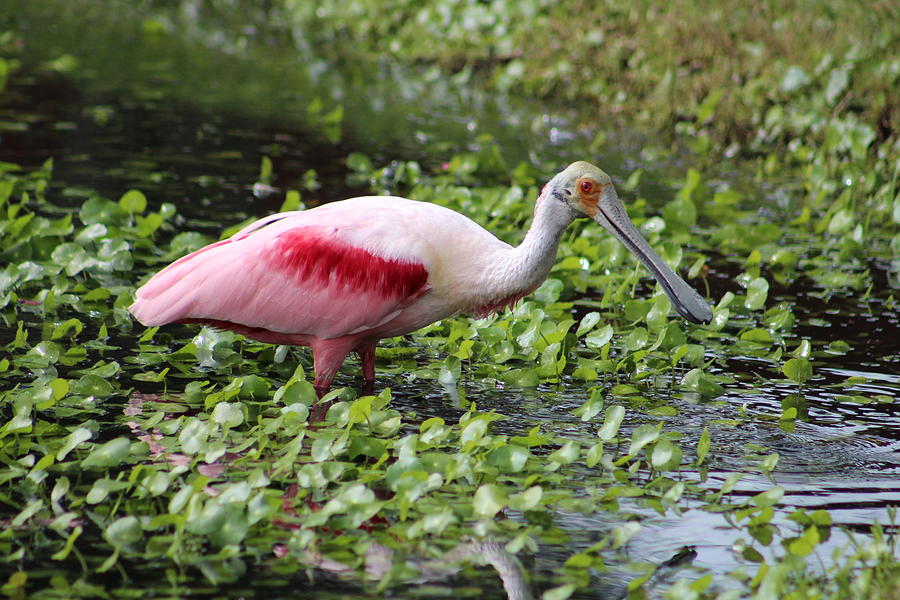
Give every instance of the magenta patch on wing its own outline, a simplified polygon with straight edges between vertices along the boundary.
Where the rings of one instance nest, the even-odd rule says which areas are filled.
[[[519,300],[533,290],[517,293],[507,297],[483,306],[476,307],[470,312],[477,318],[483,318],[495,313],[502,312],[508,308],[512,309]]]
[[[310,280],[323,287],[335,284],[365,293],[374,293],[386,298],[406,298],[416,294],[427,284],[428,272],[422,264],[413,262],[379,257],[364,249],[354,247],[332,239],[326,239],[317,233],[311,233],[308,228],[299,228],[282,233],[277,239],[270,257],[273,266],[288,271],[301,280]]]

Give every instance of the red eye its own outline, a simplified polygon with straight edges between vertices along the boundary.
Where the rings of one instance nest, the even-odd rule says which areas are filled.
[[[593,185],[591,181],[585,180],[580,183],[580,189],[582,193],[586,194],[590,194],[593,190]]]

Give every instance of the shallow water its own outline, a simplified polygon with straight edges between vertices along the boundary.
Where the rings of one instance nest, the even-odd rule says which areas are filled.
[[[187,227],[216,232],[250,214],[263,215],[278,209],[281,197],[252,194],[262,155],[274,156],[274,186],[295,188],[307,170],[315,169],[322,187],[308,196],[322,202],[360,193],[347,185],[343,159],[351,152],[432,162],[440,159],[433,142],[440,139],[447,154],[473,143],[475,132],[490,132],[512,158],[540,154],[544,163],[563,162],[569,157],[591,155],[589,135],[566,127],[577,120],[561,108],[553,119],[544,105],[501,106],[468,90],[441,89],[405,82],[399,98],[391,97],[391,80],[382,88],[361,91],[354,78],[327,77],[328,90],[345,98],[367,94],[366,101],[348,102],[340,140],[332,139],[307,117],[270,99],[255,106],[250,116],[234,109],[225,80],[193,101],[185,82],[191,79],[191,65],[175,60],[179,53],[130,48],[138,71],[154,69],[166,76],[139,84],[115,77],[114,56],[98,56],[96,51],[116,33],[98,31],[94,41],[81,41],[68,28],[58,28],[59,41],[96,75],[43,77],[12,87],[13,102],[0,108],[0,122],[28,124],[24,129],[3,128],[0,160],[34,166],[54,157],[53,196],[78,206],[89,189],[115,198],[129,188],[141,188],[155,204],[172,201],[188,219]],[[705,424],[718,444],[707,476],[711,488],[735,471],[745,471],[771,451],[782,457],[770,476],[748,473],[733,494],[747,496],[769,488],[773,480],[786,489],[781,515],[796,507],[829,509],[835,522],[864,533],[873,522],[887,523],[900,497],[900,313],[886,285],[862,299],[851,293],[824,298],[801,282],[770,292],[770,303],[788,302],[796,309],[796,331],[822,349],[833,339],[850,343],[845,354],[816,354],[816,376],[803,386],[767,380],[765,364],[751,356],[731,358],[726,367],[713,367],[736,378],[714,402],[660,386],[678,415],[666,418],[666,428],[681,431],[688,445],[695,444]],[[732,549],[737,531],[722,518],[687,503],[680,515],[663,515],[632,505],[626,509],[643,517],[643,530],[627,545],[630,559],[661,564],[689,545],[697,551],[691,566],[724,574],[743,564]],[[496,424],[498,432],[518,433],[536,424],[585,442],[595,438],[596,423],[584,423],[570,413],[585,400],[562,385],[524,389],[498,388],[464,377],[464,394],[484,410],[493,409],[511,418]],[[460,413],[458,391],[444,389],[434,382],[409,382],[403,375],[379,375],[378,386],[392,388],[395,407],[402,412],[456,419]],[[476,576],[451,574],[407,595],[500,596],[493,571],[485,566]],[[638,159],[641,140],[617,136],[614,150],[607,146],[601,161],[614,172],[625,173],[639,165],[648,170],[646,180],[666,181],[676,161],[651,165]],[[572,535],[574,544],[589,545],[612,527],[609,514],[559,516],[560,525]],[[724,260],[712,263],[709,277],[714,298],[740,287],[733,281],[734,269]],[[322,573],[326,585],[315,588],[320,598],[355,597],[354,585]],[[784,399],[798,394],[804,400],[805,416],[791,425],[778,422]],[[277,91],[282,101],[325,92],[321,82]],[[625,566],[598,579],[598,588],[618,592],[627,581]],[[526,569],[547,572],[566,558],[549,551]],[[846,535],[836,530],[820,551],[821,556],[847,543]],[[830,385],[850,377],[865,377],[836,394]],[[651,419],[630,414],[623,433]],[[20,24],[34,32],[47,25],[36,18]],[[271,589],[270,597],[292,597],[294,589]],[[264,73],[261,93],[271,92],[276,83]],[[751,415],[738,428],[726,422],[743,413]],[[34,51],[38,62],[55,50],[51,46]],[[342,373],[336,384],[354,385],[355,379]],[[246,594],[246,587],[208,593]],[[495,583],[486,587],[475,584],[479,576]],[[653,185],[641,191],[653,202]],[[789,530],[793,525],[782,518],[776,524]],[[888,266],[875,264],[871,268],[884,273]],[[655,188],[661,195],[672,191],[660,185]]]

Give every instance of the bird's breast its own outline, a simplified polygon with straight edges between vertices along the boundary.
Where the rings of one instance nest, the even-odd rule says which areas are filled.
[[[490,299],[483,303],[478,303],[467,311],[474,316],[478,318],[484,318],[494,313],[498,313],[508,309],[512,309],[520,299],[531,293],[534,289],[530,289],[515,292],[499,298]]]

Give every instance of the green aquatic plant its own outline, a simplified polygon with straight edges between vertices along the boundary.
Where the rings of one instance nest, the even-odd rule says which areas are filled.
[[[451,319],[422,330],[411,338],[427,355],[410,369],[404,340],[396,340],[379,355],[396,381],[423,379],[458,389],[461,401],[470,385],[528,386],[558,382],[585,388],[585,401],[573,413],[595,429],[595,438],[569,437],[552,422],[514,425],[514,432],[496,431],[510,417],[466,402],[451,422],[442,417],[420,418],[392,407],[392,393],[360,397],[345,389],[335,391],[324,413],[305,372],[286,351],[213,331],[164,333],[154,328],[138,335],[125,311],[134,288],[133,273],[203,243],[198,236],[174,235],[175,210],[167,205],[154,212],[141,192],[128,191],[115,202],[91,196],[76,211],[60,213],[44,194],[51,166],[26,175],[11,167],[4,175],[2,251],[11,261],[4,271],[2,317],[11,332],[0,367],[0,377],[9,384],[2,394],[3,492],[13,510],[0,545],[14,573],[4,586],[11,593],[49,584],[56,590],[90,589],[94,576],[111,571],[141,577],[137,561],[178,566],[153,594],[180,589],[194,568],[212,583],[239,582],[251,564],[275,553],[278,573],[295,572],[310,564],[357,564],[375,543],[397,553],[437,554],[462,540],[497,539],[513,554],[531,554],[546,546],[564,548],[570,535],[557,524],[562,513],[616,511],[635,504],[665,513],[690,500],[731,515],[735,528],[765,546],[784,536],[787,550],[799,559],[814,551],[821,538],[821,516],[795,538],[766,522],[781,496],[776,487],[737,504],[728,501],[733,482],[712,492],[682,476],[705,468],[713,453],[708,429],[693,448],[661,421],[623,427],[628,412],[666,418],[676,409],[650,390],[662,381],[709,399],[723,394],[726,378],[710,370],[709,349],[722,360],[728,356],[727,345],[740,343],[797,382],[808,380],[811,345],[804,340],[782,364],[783,336],[764,326],[766,279],[748,277],[747,296],[722,297],[710,328],[688,326],[669,319],[670,306],[662,294],[647,300],[625,300],[638,281],[638,271],[617,254],[601,255],[589,230],[578,230],[563,243],[561,264],[532,300],[507,313],[483,319]],[[410,192],[414,197],[448,202],[496,224],[520,210],[533,190],[512,186],[463,186],[450,174],[420,172]],[[590,582],[589,571],[610,563],[636,529],[627,524],[567,557],[546,596],[563,598]],[[771,576],[765,567],[747,586],[784,585],[802,566],[796,561]],[[385,571],[380,586],[402,585],[416,574],[397,569]],[[60,574],[49,582],[40,573],[72,564],[82,573],[74,579]],[[654,581],[649,571],[632,582],[635,590]],[[767,564],[750,544],[743,556]],[[587,303],[583,291],[608,290]]]
[[[350,388],[334,390],[328,409],[316,403],[307,354],[209,330],[137,328],[126,311],[139,278],[201,245],[245,213],[200,220],[153,196],[154,183],[171,175],[134,163],[144,184],[105,194],[52,181],[53,160],[29,168],[0,163],[0,416],[0,470],[2,591],[12,597],[163,596],[217,593],[286,581],[292,594],[308,574],[335,573],[352,593],[378,588],[412,596],[431,564],[465,543],[492,543],[536,566],[530,576],[547,599],[574,596],[609,579],[628,581],[624,594],[678,597],[892,597],[898,581],[895,525],[849,535],[829,511],[796,509],[785,488],[771,483],[792,457],[771,447],[769,432],[802,433],[826,404],[890,409],[896,399],[862,374],[836,370],[840,357],[890,361],[891,351],[827,329],[853,311],[891,310],[898,281],[894,261],[900,248],[897,145],[886,95],[898,79],[888,18],[855,50],[837,39],[826,53],[784,35],[813,25],[793,8],[763,28],[777,43],[770,46],[727,28],[756,26],[750,17],[692,35],[705,19],[643,19],[661,9],[646,4],[629,11],[598,4],[603,20],[557,18],[573,7],[520,2],[495,15],[481,3],[463,3],[459,13],[401,1],[387,14],[378,3],[349,2],[312,12],[294,2],[242,10],[240,24],[283,10],[292,26],[350,20],[317,31],[350,51],[387,40],[427,67],[422,80],[436,82],[452,70],[458,83],[485,82],[496,90],[564,93],[601,100],[686,143],[692,165],[650,194],[656,168],[621,173],[630,215],[667,262],[707,289],[715,304],[713,323],[699,328],[668,318],[671,306],[615,242],[588,228],[575,227],[561,243],[559,261],[545,284],[513,310],[485,319],[450,318],[379,349],[380,394],[360,397]],[[510,242],[517,242],[549,166],[508,160],[509,152],[492,138],[478,135],[467,149],[440,152],[438,162],[351,153],[345,160],[348,187],[400,194],[461,210]],[[697,510],[730,526],[736,564],[723,591],[722,574],[691,565],[692,548],[677,549],[666,563],[635,559],[629,548],[658,515],[676,517]],[[326,138],[346,140],[349,111],[318,97],[304,112],[324,122]],[[306,171],[271,208],[296,209],[316,199],[317,173]],[[18,91],[17,34],[0,34],[4,90]],[[639,40],[620,31],[684,46],[692,57],[666,60],[628,46]],[[276,181],[280,147],[265,147],[270,160],[248,161],[246,186]],[[738,63],[703,62],[710,35],[741,46]],[[533,40],[574,27],[573,55],[561,58]],[[809,15],[828,26],[842,13],[845,35],[870,18],[853,10]],[[61,77],[78,73],[87,58],[65,53],[46,65]],[[145,35],[165,41],[179,20],[166,15],[144,22]],[[674,151],[650,142],[635,158],[650,164]],[[394,557],[370,584],[365,566],[387,553]],[[98,124],[116,118],[116,108],[104,105],[86,109]],[[226,58],[236,67],[249,38],[241,32]],[[451,22],[446,47],[423,34]],[[213,45],[233,43],[227,30],[201,37]],[[3,114],[2,131],[28,130],[28,120],[13,122]],[[523,35],[539,51],[527,56],[514,51]],[[675,5],[662,15],[695,14],[696,7]],[[775,62],[765,57],[787,44],[791,52]],[[723,176],[718,161],[750,176]],[[471,564],[464,582],[486,580]],[[215,176],[197,175],[197,185],[218,184]],[[455,585],[456,595],[483,594]],[[735,76],[742,94],[729,94]],[[848,534],[847,546],[829,545]]]

